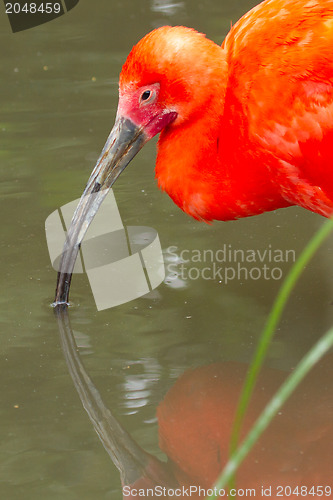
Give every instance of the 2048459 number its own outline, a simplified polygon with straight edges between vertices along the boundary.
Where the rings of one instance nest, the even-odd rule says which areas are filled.
[[[13,2],[7,2],[5,5],[7,15],[8,14],[18,14],[22,13],[31,14],[37,13],[50,14],[59,14],[61,10],[61,4],[58,2],[32,3],[28,2],[22,5],[17,2],[11,3]]]
[[[297,496],[304,497],[312,496],[313,497],[320,497],[324,496],[326,497],[331,496],[332,492],[332,488],[329,486],[314,486],[310,487],[304,486],[298,486],[294,487],[288,486],[276,486],[276,496],[283,497]]]

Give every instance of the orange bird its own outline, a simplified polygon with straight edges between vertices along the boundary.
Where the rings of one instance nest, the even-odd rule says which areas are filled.
[[[181,209],[198,220],[232,220],[296,204],[325,216],[331,216],[333,208],[333,0],[266,0],[243,16],[232,28],[221,47],[191,28],[164,26],[149,33],[132,49],[121,71],[119,89],[119,102],[115,124],[92,174],[73,218],[61,264],[55,303],[67,302],[71,275],[80,244],[89,225],[104,197],[122,171],[147,141],[160,132],[156,165],[156,175],[159,187],[167,192]]]

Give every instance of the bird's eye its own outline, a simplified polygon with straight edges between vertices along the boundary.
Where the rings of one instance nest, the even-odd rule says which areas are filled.
[[[149,90],[145,90],[147,91],[144,91],[141,97],[142,100],[146,100],[149,99],[150,95],[151,95],[151,91]]]
[[[141,100],[142,102],[146,102],[152,98],[153,94],[154,93],[150,90],[145,90],[141,95],[140,101]]]

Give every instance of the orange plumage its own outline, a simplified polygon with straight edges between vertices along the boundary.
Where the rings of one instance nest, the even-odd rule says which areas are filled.
[[[160,86],[159,101],[163,107],[177,111],[177,118],[162,130],[159,141],[156,174],[159,184],[183,210],[198,219],[210,220],[215,219],[227,220],[261,213],[265,211],[296,204],[328,217],[333,212],[333,57],[333,0],[266,0],[241,18],[232,28],[221,47],[195,31],[184,27],[162,27],[146,35],[132,50],[122,70],[120,78],[120,102],[136,89],[158,82]]]

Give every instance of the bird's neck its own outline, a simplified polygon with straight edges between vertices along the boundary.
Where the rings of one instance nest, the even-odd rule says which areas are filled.
[[[214,172],[216,165],[216,151],[218,139],[217,132],[206,117],[202,116],[194,122],[190,121],[177,128],[164,130],[161,134],[158,144],[158,153],[156,163],[156,175],[159,187],[167,192],[176,204],[186,213],[199,220],[211,220],[210,213],[213,208],[213,194],[217,188]]]
[[[193,121],[189,120],[177,127],[165,129],[159,139],[156,171],[159,187],[167,192],[177,205],[188,214],[199,220],[230,220],[258,214],[290,205],[282,196],[276,184],[272,182],[270,171],[276,160],[269,157],[259,150],[253,155],[254,145],[250,143],[247,124],[242,112],[237,113],[237,106],[230,105],[225,96],[226,89],[221,89],[222,95],[216,95],[206,112],[202,113]]]

